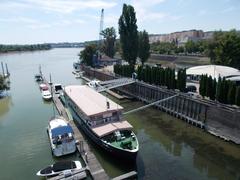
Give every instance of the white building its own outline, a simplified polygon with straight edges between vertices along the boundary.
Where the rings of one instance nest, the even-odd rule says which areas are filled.
[[[215,77],[217,81],[219,76],[223,78],[224,77],[227,79],[234,81],[240,81],[240,71],[237,69],[231,67],[218,65],[204,65],[202,66],[198,66],[192,67],[187,69],[186,72],[188,79],[193,80],[199,80],[201,75],[205,75],[206,74],[209,76]]]

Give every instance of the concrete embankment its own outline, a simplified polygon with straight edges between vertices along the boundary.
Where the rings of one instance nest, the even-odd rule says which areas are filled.
[[[177,97],[165,102],[156,105],[157,108],[170,114],[171,115],[183,120],[190,124],[198,127],[203,128],[208,132],[223,139],[227,141],[231,141],[237,144],[240,144],[240,109],[229,106],[215,102],[199,99],[193,98],[181,92]],[[151,85],[143,82],[137,81],[136,83],[122,87],[116,89],[127,94],[147,103],[153,102],[157,100],[165,98],[173,95],[179,93],[179,92],[172,91],[159,86]],[[108,74],[88,67],[84,67],[85,75],[89,77],[94,77],[102,81],[106,80],[110,80],[116,78],[113,74]]]

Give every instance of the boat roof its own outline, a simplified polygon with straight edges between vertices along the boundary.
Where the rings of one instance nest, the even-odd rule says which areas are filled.
[[[71,126],[69,125],[65,126],[60,126],[55,128],[51,130],[52,136],[53,137],[57,137],[57,136],[66,134],[71,133],[73,134],[73,130]]]
[[[54,119],[49,122],[50,127],[52,135],[52,137],[57,137],[55,136],[71,133],[73,133],[73,131],[72,127],[65,122],[66,121],[60,118],[56,119]]]
[[[60,162],[56,162],[56,163],[52,165],[54,166],[49,166],[45,168],[40,171],[41,174],[51,174],[53,170],[55,172],[63,171],[68,169],[72,169],[76,168],[76,165],[74,161],[61,161]]]
[[[66,121],[63,119],[62,120],[59,116],[59,118],[57,118],[50,120],[49,124],[51,129],[53,129],[59,126],[67,126],[68,125]]]
[[[114,102],[86,85],[73,85],[69,86],[66,86],[65,88],[65,92],[74,102],[87,116],[91,116],[93,115],[111,111],[117,111],[123,109],[123,107]],[[107,110],[106,100],[106,98],[109,103],[109,107]]]
[[[38,86],[41,88],[48,87],[47,84],[43,83]]]
[[[131,124],[130,124],[125,120],[121,121],[119,121],[110,123],[96,127],[92,128],[93,132],[99,137],[102,137],[106,135],[110,134],[115,131],[120,130],[128,130],[133,128]]]
[[[76,165],[74,161],[61,161],[59,162],[55,162],[57,163],[53,164],[53,168],[52,168],[54,172],[62,171],[68,169],[72,169],[76,168]]]
[[[62,86],[62,84],[54,84],[54,86]]]

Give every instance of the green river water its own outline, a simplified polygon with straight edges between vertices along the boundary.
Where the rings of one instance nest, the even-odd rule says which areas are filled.
[[[38,71],[39,64],[41,64],[43,73],[48,77],[51,72],[53,81],[64,85],[73,84],[80,84],[85,83],[79,79],[75,79],[72,73],[72,63],[77,60],[80,49],[54,49],[47,51],[16,53],[0,55],[0,61],[7,62],[11,75],[11,89],[9,92],[10,96],[4,99],[0,99],[0,180],[17,179],[40,179],[34,175],[37,171],[45,166],[61,159],[56,159],[52,157],[46,130],[48,121],[53,115],[53,107],[51,103],[47,103],[42,100],[38,86],[34,81],[34,76]],[[224,179],[240,179],[240,146],[227,143],[183,122],[164,113],[152,108],[148,108],[139,112],[131,114],[125,117],[134,127],[134,130],[138,137],[140,148],[136,162],[136,167],[129,166],[118,161],[94,146],[93,150],[103,167],[110,176],[114,177],[132,170],[138,170],[139,179]],[[135,101],[124,100],[119,102],[126,110],[129,110],[142,105],[142,103]],[[79,159],[77,154],[64,157],[64,159]]]

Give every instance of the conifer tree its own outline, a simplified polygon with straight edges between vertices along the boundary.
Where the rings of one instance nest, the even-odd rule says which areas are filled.
[[[236,89],[235,103],[236,105],[240,106],[240,87],[239,85]]]
[[[236,87],[235,83],[231,82],[229,82],[229,87],[227,96],[227,100],[228,104],[235,104],[235,99],[236,91]]]

